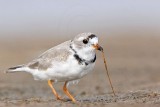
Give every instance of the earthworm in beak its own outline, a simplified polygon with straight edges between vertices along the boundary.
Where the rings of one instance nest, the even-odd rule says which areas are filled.
[[[111,88],[114,95],[115,96],[116,96],[112,83],[109,73],[107,65],[107,60],[106,62],[105,55],[103,49],[100,45],[96,44],[98,45],[93,45],[93,47],[97,50],[101,51],[102,52],[102,56],[104,60],[105,68],[107,73],[107,77],[108,77]]]

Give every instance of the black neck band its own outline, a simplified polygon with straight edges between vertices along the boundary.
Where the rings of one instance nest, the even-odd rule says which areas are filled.
[[[92,60],[88,61],[82,58],[78,55],[76,50],[73,48],[71,44],[70,45],[70,49],[74,52],[74,56],[76,60],[77,60],[79,64],[83,65],[84,64],[87,66],[88,65],[95,62],[96,60],[96,53],[95,56]]]

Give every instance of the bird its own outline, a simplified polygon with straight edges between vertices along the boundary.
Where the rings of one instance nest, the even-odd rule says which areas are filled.
[[[6,71],[6,73],[22,72],[26,72],[31,74],[33,76],[34,80],[42,80],[48,82],[48,84],[51,89],[57,100],[63,100],[58,94],[55,89],[53,85],[58,82],[64,82],[63,90],[64,92],[69,98],[72,102],[76,102],[76,100],[71,94],[68,89],[69,84],[72,83],[79,82],[82,77],[86,76],[89,72],[93,71],[94,65],[95,67],[96,57],[96,50],[103,51],[103,49],[98,43],[98,36],[93,33],[87,32],[89,33],[81,33],[76,36],[72,39],[53,47],[42,54],[28,63],[8,68]]]

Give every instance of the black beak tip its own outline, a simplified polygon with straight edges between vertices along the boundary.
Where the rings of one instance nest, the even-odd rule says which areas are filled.
[[[103,48],[100,46],[98,49],[98,50],[103,52]]]

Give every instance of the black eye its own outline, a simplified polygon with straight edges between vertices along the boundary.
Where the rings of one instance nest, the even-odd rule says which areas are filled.
[[[87,44],[88,42],[87,38],[86,40],[85,38],[83,41],[84,44]]]

